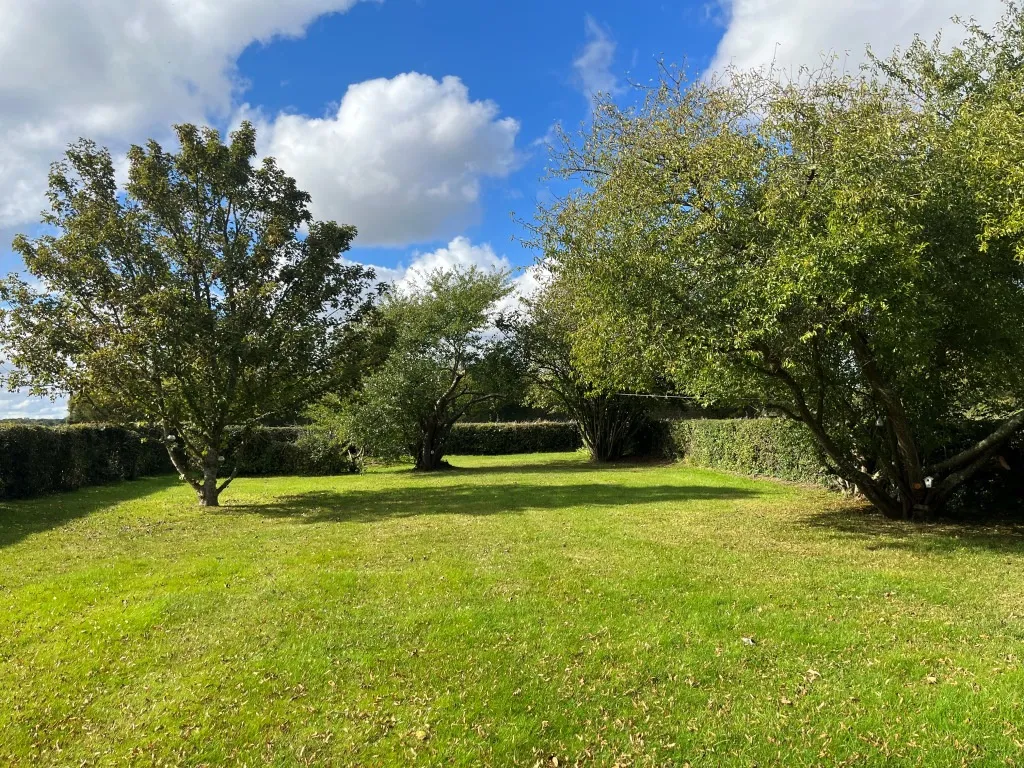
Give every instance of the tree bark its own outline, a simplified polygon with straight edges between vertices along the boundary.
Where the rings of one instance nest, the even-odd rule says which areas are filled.
[[[217,478],[220,466],[218,451],[209,447],[203,462],[203,480],[201,488],[198,493],[200,505],[204,507],[218,507],[221,488],[218,487]]]
[[[437,471],[447,467],[444,457],[444,448],[450,428],[442,424],[433,423],[422,428],[420,440],[415,452],[415,469],[421,471]]]
[[[613,461],[622,458],[625,453],[628,441],[636,428],[636,414],[628,407],[608,396],[599,396],[592,398],[587,398],[574,409],[577,414],[577,423],[592,461],[599,462]]]

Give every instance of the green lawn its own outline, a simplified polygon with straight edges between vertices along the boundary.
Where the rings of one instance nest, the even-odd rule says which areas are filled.
[[[452,459],[461,469],[432,477],[393,469],[340,478],[236,480],[219,511],[202,511],[176,479],[153,479],[0,506],[0,764],[119,765],[622,765],[1007,765],[1024,763],[1024,535],[1009,529],[912,528],[868,516],[829,494],[675,466],[624,466],[598,470],[571,455]]]

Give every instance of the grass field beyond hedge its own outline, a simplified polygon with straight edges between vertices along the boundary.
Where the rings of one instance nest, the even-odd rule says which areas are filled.
[[[360,476],[237,480],[219,511],[202,511],[186,488],[171,479],[144,480],[0,506],[0,764],[111,765],[659,765],[1018,764],[1024,761],[1024,537],[1008,529],[910,528],[861,513],[829,494],[674,466],[591,468],[576,454],[453,459],[459,470],[429,477],[402,470],[372,471]]]

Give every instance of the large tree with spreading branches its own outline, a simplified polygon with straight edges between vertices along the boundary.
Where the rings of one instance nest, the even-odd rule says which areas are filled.
[[[310,197],[268,157],[257,163],[255,130],[246,122],[224,142],[216,131],[183,124],[175,129],[180,147],[171,153],[153,141],[128,151],[127,186],[119,190],[111,153],[88,141],[80,141],[52,168],[49,181],[50,208],[42,222],[50,232],[33,240],[19,235],[14,246],[24,259],[26,275],[10,275],[0,289],[4,304],[0,337],[13,370],[7,382],[37,395],[71,394],[93,414],[120,420],[130,413],[159,428],[174,466],[196,492],[201,505],[214,506],[235,473],[223,465],[228,425],[250,425],[280,412],[291,411],[351,370],[355,318],[366,308],[371,271],[339,260],[355,235],[354,227],[313,220],[309,210]]]
[[[540,226],[550,267],[574,286],[578,314],[586,319],[573,335],[575,360],[593,375],[625,388],[654,369],[666,372],[680,388],[712,404],[755,406],[805,424],[827,465],[891,518],[933,518],[978,473],[1004,463],[1003,448],[1024,426],[1024,200],[1019,182],[1024,161],[1024,12],[1012,3],[994,31],[968,26],[966,42],[950,51],[922,41],[856,75],[840,75],[829,67],[785,80],[772,71],[726,73],[691,81],[669,67],[638,109],[602,103],[591,130],[565,144],[556,166],[564,176],[584,182],[578,192],[540,212]]]
[[[591,459],[600,462],[620,459],[625,455],[640,430],[647,422],[647,410],[642,400],[629,394],[610,391],[597,386],[573,359],[573,335],[580,328],[575,316],[575,299],[565,283],[555,279],[546,281],[538,291],[522,300],[522,309],[503,316],[500,323],[512,339],[527,386],[527,400],[531,405],[569,417],[576,424]]]
[[[508,274],[471,267],[431,271],[404,285],[394,286],[382,301],[376,320],[388,345],[388,352],[379,366],[365,377],[358,392],[350,398],[335,397],[312,413],[320,421],[345,424],[339,428],[356,445],[376,457],[395,459],[411,455],[418,470],[433,471],[446,467],[445,454],[448,438],[455,423],[482,404],[500,399],[515,382],[505,340],[495,327],[500,303],[511,291]]]

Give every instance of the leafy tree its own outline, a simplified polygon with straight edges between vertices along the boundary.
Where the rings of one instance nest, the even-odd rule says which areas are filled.
[[[181,150],[171,154],[154,142],[130,149],[127,187],[119,191],[110,152],[83,139],[50,172],[49,210],[42,222],[57,232],[32,240],[20,235],[14,242],[35,285],[13,274],[4,282],[0,296],[6,303],[0,337],[15,368],[8,382],[42,396],[68,391],[87,404],[91,413],[117,419],[129,414],[160,426],[173,464],[197,493],[201,505],[214,506],[235,472],[218,482],[228,425],[247,425],[291,408],[350,369],[354,320],[365,307],[371,271],[339,261],[355,234],[354,227],[313,220],[308,209],[310,198],[268,158],[256,165],[255,130],[245,123],[224,144],[216,131],[183,124],[176,129]]]
[[[68,399],[68,423],[74,424],[108,422],[123,424],[145,422],[144,416],[140,413],[128,411],[109,404],[102,411],[93,406],[93,399],[87,395],[72,393]]]
[[[511,292],[507,274],[483,271],[474,267],[466,270],[434,271],[424,276],[421,284],[411,288],[396,288],[386,297],[379,311],[384,323],[391,329],[392,349],[382,364],[365,378],[361,391],[343,407],[341,418],[352,442],[371,454],[392,460],[411,454],[417,469],[429,471],[444,468],[445,445],[454,424],[475,406],[502,397],[508,361],[503,340],[493,327],[497,304]]]
[[[938,514],[958,490],[999,458],[1002,446],[1024,426],[1024,271],[1019,174],[1024,16],[1010,5],[1005,20],[992,34],[972,27],[968,43],[948,54],[922,43],[858,76],[840,76],[829,68],[782,83],[775,72],[733,73],[691,82],[669,68],[638,110],[604,103],[590,132],[561,152],[560,172],[585,183],[575,195],[540,213],[545,249],[556,273],[573,282],[584,324],[573,335],[575,360],[590,374],[624,387],[658,369],[707,403],[760,407],[806,424],[827,464],[889,517],[919,519]],[[982,437],[964,447],[961,434],[984,419],[993,422]]]
[[[573,312],[574,299],[564,282],[554,280],[548,282],[538,293],[524,301],[524,311],[503,318],[502,324],[514,339],[530,384],[529,401],[541,408],[567,415],[577,426],[592,460],[608,461],[623,457],[637,433],[646,422],[646,410],[638,399],[600,389],[577,367],[572,354],[572,336],[579,328]]]

